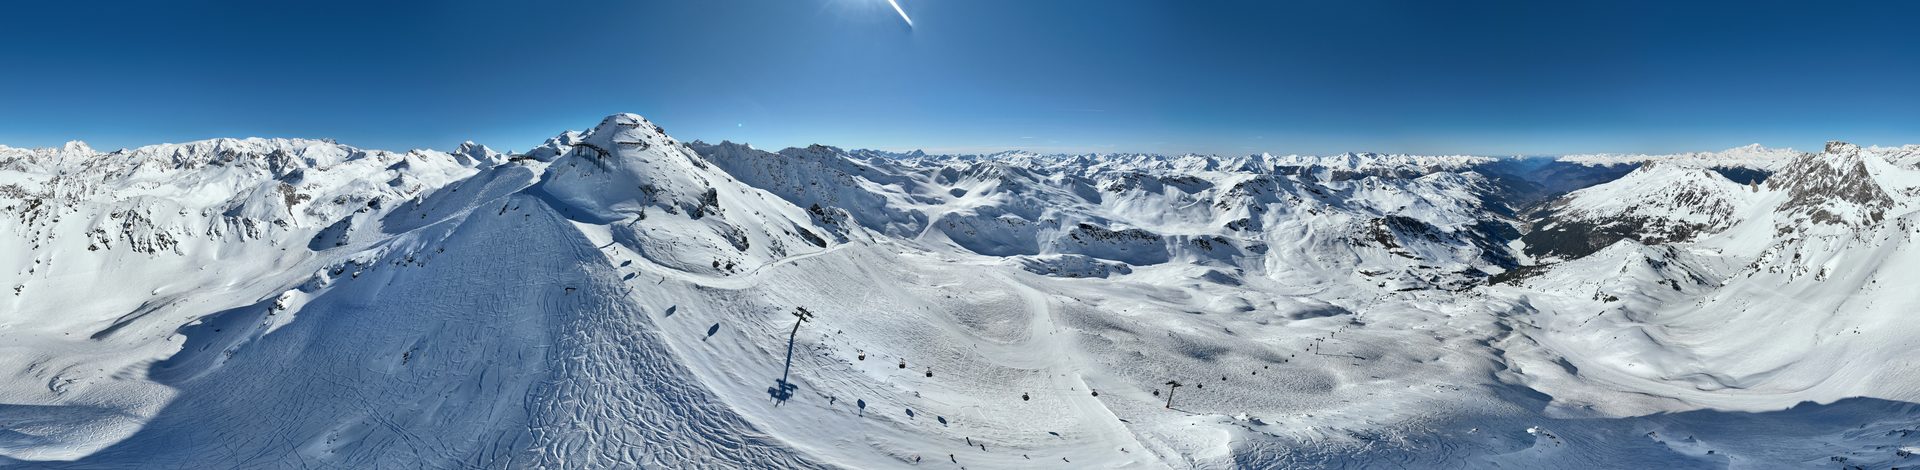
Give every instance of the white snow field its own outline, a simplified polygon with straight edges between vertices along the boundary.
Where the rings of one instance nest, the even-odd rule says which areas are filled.
[[[1885,468],[1920,466],[1920,294],[1920,146],[1869,149],[1836,142],[1818,154],[1749,147],[1716,153],[1516,159],[1457,156],[935,155],[679,142],[642,117],[625,113],[514,155],[470,144],[453,151],[376,152],[319,140],[225,139],[100,153],[77,142],[60,148],[0,150],[0,466],[39,468]]]

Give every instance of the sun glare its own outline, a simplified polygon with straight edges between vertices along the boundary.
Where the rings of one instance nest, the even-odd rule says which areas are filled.
[[[911,19],[901,7],[898,2],[898,0],[887,0],[888,2],[907,24],[910,28],[914,25]]]

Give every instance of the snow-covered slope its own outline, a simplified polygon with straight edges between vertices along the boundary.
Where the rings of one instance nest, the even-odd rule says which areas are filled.
[[[1917,306],[1896,290],[1911,281],[1920,150],[1841,146],[1767,166],[1765,183],[1735,182],[1723,168],[1687,159],[1643,159],[1587,172],[1582,159],[1524,162],[1462,156],[924,155],[814,147],[767,152],[740,143],[682,144],[642,117],[622,113],[515,155],[470,143],[451,153],[366,151],[322,140],[211,140],[103,153],[84,147],[0,150],[0,282],[0,422],[0,463],[28,467],[937,468],[1734,467],[1912,463],[1899,449],[1919,445],[1914,331],[1899,321]],[[1573,251],[1539,242],[1572,238],[1586,244]],[[1582,183],[1531,179],[1575,174]]]
[[[1568,400],[1568,406],[1589,406],[1618,414],[1700,407],[1754,410],[1774,409],[1800,402],[1862,396],[1911,401],[1920,396],[1920,385],[1909,379],[1920,371],[1911,351],[1920,345],[1920,328],[1905,320],[1920,304],[1897,290],[1920,276],[1915,268],[1916,200],[1909,189],[1920,183],[1909,149],[1866,149],[1834,142],[1823,153],[1798,156],[1764,184],[1738,189],[1723,184],[1730,211],[1714,212],[1685,244],[1669,240],[1656,247],[1625,240],[1586,257],[1552,266],[1537,276],[1519,282],[1525,289],[1506,291],[1528,305],[1529,337],[1545,347],[1537,361],[1566,360],[1575,375],[1535,377],[1535,387]]]

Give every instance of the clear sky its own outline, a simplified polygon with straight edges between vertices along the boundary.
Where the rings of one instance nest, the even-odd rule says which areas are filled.
[[[448,148],[469,139],[504,149],[525,149],[566,129],[586,129],[611,112],[640,112],[684,140],[735,140],[767,148],[823,143],[845,147],[975,152],[996,150],[1245,153],[1331,153],[1349,151],[1487,154],[1711,150],[1752,143],[1810,149],[1831,138],[1887,146],[1920,140],[1920,3],[1827,1],[1497,1],[899,0],[911,27],[883,0],[289,1],[161,1],[83,2],[27,0],[0,4],[0,144],[44,147],[79,138],[103,148],[232,136],[325,137],[368,148]]]

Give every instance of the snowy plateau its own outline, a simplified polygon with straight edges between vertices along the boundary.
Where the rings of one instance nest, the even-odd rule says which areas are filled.
[[[622,113],[519,154],[469,144],[452,151],[368,151],[324,140],[224,139],[101,152],[76,141],[58,149],[0,148],[0,466],[49,468],[1920,468],[1920,159],[1920,147],[1861,147],[1837,141],[1814,153],[1751,146],[1710,153],[1509,158],[1356,154],[1327,156],[941,155],[680,142],[643,117]]]

